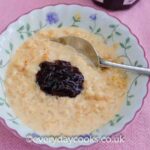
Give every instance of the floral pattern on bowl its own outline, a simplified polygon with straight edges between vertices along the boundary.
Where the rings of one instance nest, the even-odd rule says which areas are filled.
[[[22,123],[15,115],[7,102],[7,98],[4,85],[5,73],[7,67],[10,61],[11,56],[14,55],[15,51],[26,39],[34,34],[43,28],[50,27],[65,27],[69,26],[80,27],[85,29],[101,37],[106,44],[111,45],[119,42],[120,46],[118,56],[126,59],[124,63],[140,67],[148,67],[148,63],[145,57],[144,52],[138,41],[128,28],[126,27],[116,19],[110,16],[105,13],[88,7],[84,7],[76,5],[69,5],[71,6],[63,5],[57,5],[55,6],[50,6],[40,9],[35,10],[26,15],[22,16],[16,21],[10,25],[8,27],[0,36],[0,111],[0,116],[7,126],[21,137],[25,138],[29,135],[39,136],[40,135]],[[141,107],[145,96],[146,96],[147,90],[148,78],[141,75],[134,75],[132,78],[132,82],[129,87],[127,94],[126,99],[121,111],[115,115],[114,119],[110,120],[105,126],[94,131],[88,135],[81,135],[82,137],[91,136],[95,136],[100,137],[105,136],[109,136],[119,131],[125,127],[134,117],[137,112]],[[44,144],[48,146],[59,147],[63,146],[73,148],[82,145],[87,145],[92,143],[54,143],[50,141]]]

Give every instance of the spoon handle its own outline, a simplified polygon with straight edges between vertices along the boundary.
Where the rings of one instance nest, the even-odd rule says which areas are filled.
[[[147,75],[150,76],[150,69],[146,68],[139,67],[126,65],[124,64],[120,64],[108,61],[104,60],[100,58],[100,65],[104,66],[105,67],[113,67],[123,69],[130,71],[135,72],[139,74]]]

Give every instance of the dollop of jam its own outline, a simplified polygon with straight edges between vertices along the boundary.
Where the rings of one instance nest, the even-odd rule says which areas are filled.
[[[72,66],[70,62],[59,60],[55,60],[57,61],[51,62],[45,61],[40,64],[40,69],[37,73],[36,76],[36,81],[38,85],[39,85],[41,90],[47,94],[55,95],[56,96],[60,96],[75,97],[79,94],[80,94],[83,88],[84,77],[77,67]]]

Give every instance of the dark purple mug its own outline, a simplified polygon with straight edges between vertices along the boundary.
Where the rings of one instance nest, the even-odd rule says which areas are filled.
[[[116,10],[128,9],[129,8],[138,2],[140,0],[93,0],[95,3],[107,9]]]

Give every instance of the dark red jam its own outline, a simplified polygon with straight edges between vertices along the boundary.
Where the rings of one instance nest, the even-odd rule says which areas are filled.
[[[140,0],[93,0],[95,3],[107,9],[114,10],[121,10],[130,8],[132,6],[138,2]]]
[[[38,85],[39,85],[41,90],[47,94],[55,95],[56,96],[60,96],[75,97],[79,94],[80,94],[83,88],[84,77],[77,67],[72,66],[70,62],[59,60],[54,61],[56,62],[50,62],[46,61],[41,63],[39,66],[40,66],[40,70],[37,72],[36,77],[36,81]]]

